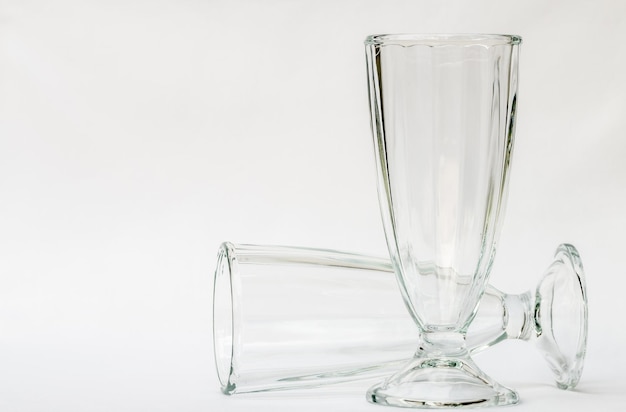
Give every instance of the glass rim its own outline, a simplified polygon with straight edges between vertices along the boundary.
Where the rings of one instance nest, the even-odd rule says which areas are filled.
[[[234,298],[239,292],[239,272],[234,245],[229,242],[223,242],[219,248],[216,268],[214,273],[213,294],[213,308],[212,312],[213,320],[213,344],[214,358],[219,382],[223,393],[228,394],[233,393],[237,386],[238,353],[236,349],[236,343],[239,338],[240,324],[240,310],[238,301]],[[215,305],[219,298],[223,299],[228,307],[218,310]],[[224,326],[228,329],[224,332],[218,325]],[[220,341],[224,338],[228,339],[225,344]]]
[[[404,33],[400,34],[376,34],[367,36],[365,40],[365,45],[395,45],[407,47],[420,45],[433,47],[438,46],[470,46],[474,45],[483,46],[493,46],[518,45],[522,43],[522,39],[520,35],[506,34],[484,34],[478,33],[472,34],[454,33],[421,33]]]

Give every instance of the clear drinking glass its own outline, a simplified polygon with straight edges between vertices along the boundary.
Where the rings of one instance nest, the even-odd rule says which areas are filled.
[[[519,45],[522,39],[517,35],[372,35],[365,40],[372,127],[377,155],[380,206],[390,255],[404,301],[419,330],[419,340],[414,358],[390,378],[368,390],[367,397],[369,402],[406,407],[469,407],[513,404],[518,401],[518,393],[499,384],[480,370],[470,357],[466,341],[466,333],[485,289],[494,257],[503,215],[514,134]]]
[[[414,353],[418,330],[402,303],[390,259],[329,250],[274,246],[236,245],[227,242],[220,246],[214,278],[214,319],[213,326],[215,359],[222,392],[229,394],[312,387],[385,376],[400,368]],[[516,295],[507,295],[489,286],[480,303],[478,312],[468,332],[467,341],[471,352],[481,351],[505,339],[521,339],[534,343],[548,360],[558,386],[565,389],[574,387],[580,378],[586,346],[587,314],[585,279],[578,252],[572,245],[560,245],[553,261],[534,291]]]

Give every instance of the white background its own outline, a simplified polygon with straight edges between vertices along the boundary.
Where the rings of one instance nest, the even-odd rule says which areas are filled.
[[[221,241],[314,246],[384,254],[385,246],[379,217],[367,103],[363,40],[367,34],[389,32],[487,32],[520,34],[523,38],[517,135],[508,209],[491,283],[509,292],[521,292],[534,286],[560,241],[578,246],[587,272],[590,311],[589,348],[585,372],[576,392],[556,390],[544,362],[529,344],[507,341],[476,359],[498,381],[518,389],[523,402],[514,410],[621,410],[626,400],[625,270],[623,261],[626,227],[626,75],[626,3],[619,1],[222,1],[36,1],[0,0],[0,411],[331,411],[382,410],[365,402],[362,391],[292,395],[226,397],[219,393],[211,349],[211,282],[216,249]]]

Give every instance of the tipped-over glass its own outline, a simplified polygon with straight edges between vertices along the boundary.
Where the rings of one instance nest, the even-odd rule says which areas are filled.
[[[420,333],[414,358],[393,375],[368,390],[367,399],[373,403],[406,407],[469,407],[513,404],[518,402],[518,394],[489,377],[471,359],[466,335],[485,289],[494,257],[503,215],[514,136],[520,36],[471,34],[467,35],[372,35],[365,40],[372,128],[377,156],[379,198],[389,253],[405,304]]]
[[[415,350],[418,331],[402,302],[389,259],[322,249],[232,244],[224,242],[219,249],[214,281],[214,318],[213,327],[215,362],[222,391],[227,394],[269,391],[312,387],[345,382],[378,378],[391,374],[405,364]],[[518,295],[505,294],[490,286],[483,295],[475,318],[467,333],[467,346],[473,354],[506,339],[520,339],[533,343],[547,359],[559,388],[570,389],[577,385],[583,367],[587,332],[587,308],[584,272],[578,253],[573,246],[564,244],[558,247],[553,261],[534,290]]]

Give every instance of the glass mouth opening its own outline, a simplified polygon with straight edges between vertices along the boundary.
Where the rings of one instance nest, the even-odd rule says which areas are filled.
[[[235,312],[233,282],[233,278],[236,274],[236,262],[232,258],[233,245],[224,242],[219,249],[216,268],[214,276],[213,305],[213,343],[216,368],[218,377],[222,390],[226,394],[234,393],[235,385],[232,381],[235,365],[234,356],[235,334],[236,330],[235,319]]]
[[[516,45],[521,44],[522,39],[519,35],[501,34],[379,34],[368,36],[365,41],[365,45],[395,45],[407,47],[420,45],[433,47],[440,46],[487,46]]]

